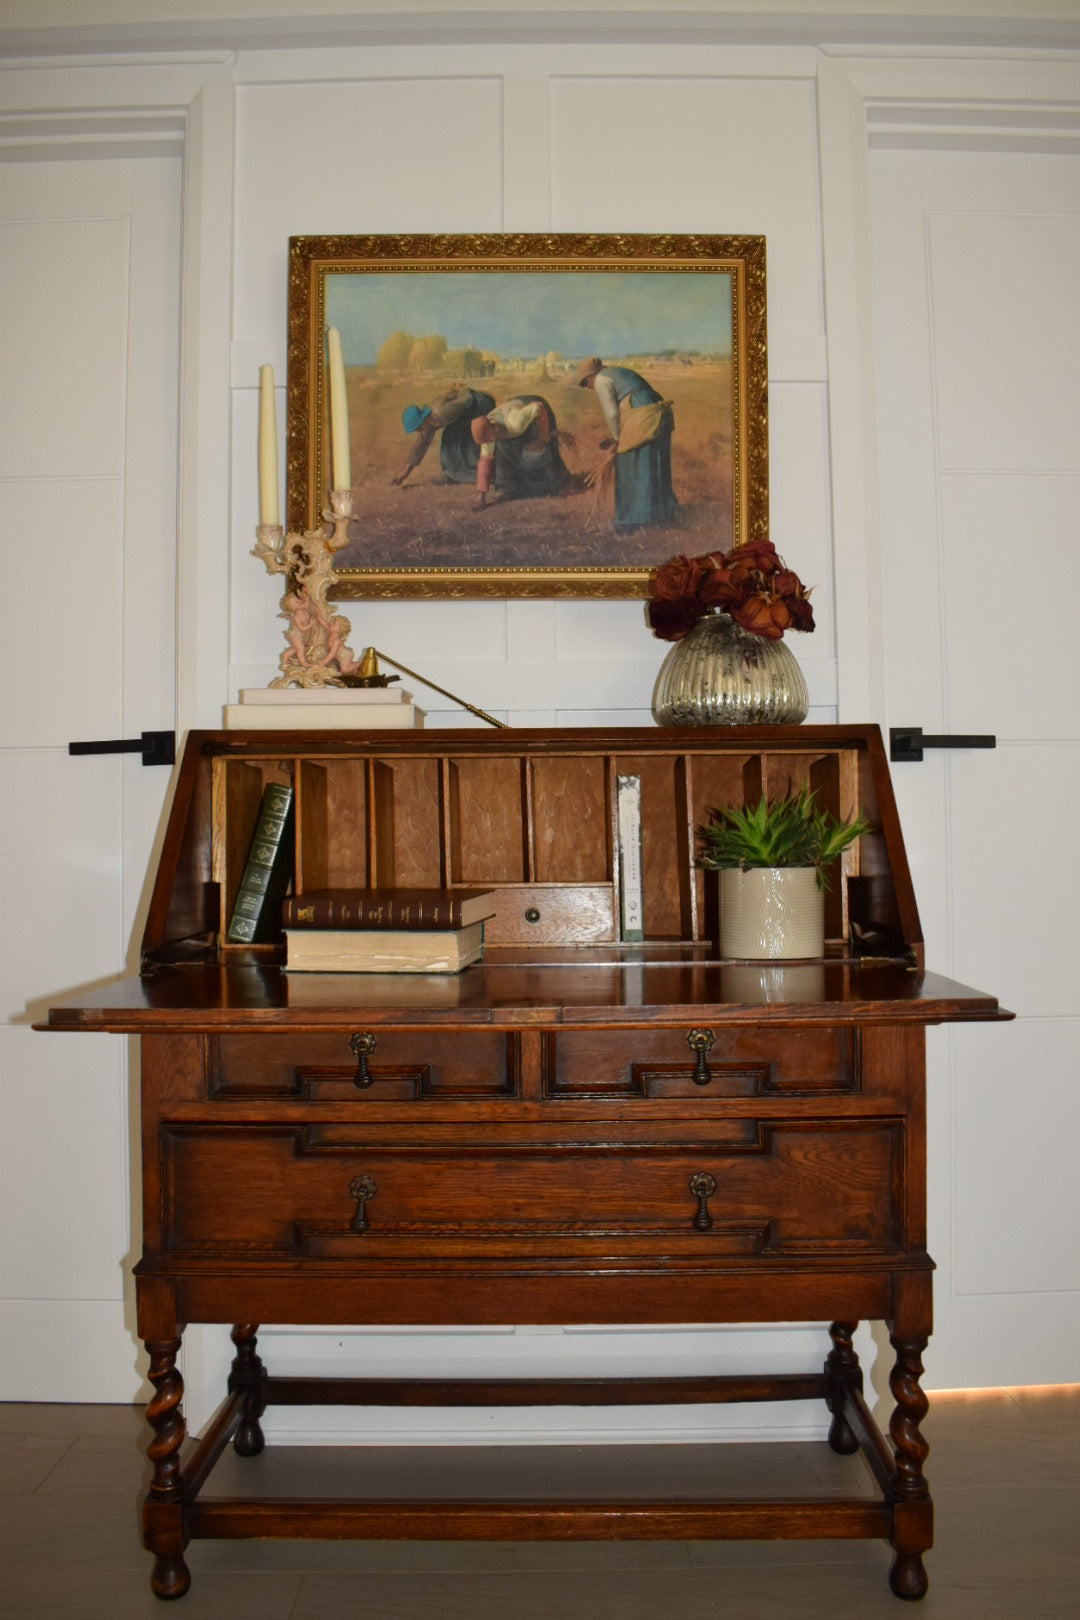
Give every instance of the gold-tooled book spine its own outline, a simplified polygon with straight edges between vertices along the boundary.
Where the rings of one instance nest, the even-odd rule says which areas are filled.
[[[264,791],[259,816],[226,932],[226,942],[239,944],[260,943],[280,938],[281,903],[293,869],[293,852],[291,841],[293,789],[287,785],[269,784]]]

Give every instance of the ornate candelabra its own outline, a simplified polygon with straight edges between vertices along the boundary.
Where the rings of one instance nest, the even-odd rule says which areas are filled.
[[[334,556],[347,542],[348,523],[353,514],[352,490],[332,490],[322,515],[326,528],[286,534],[281,524],[257,524],[253,555],[262,560],[269,574],[284,574],[286,589],[281,599],[279,616],[286,621],[286,647],[279,659],[280,674],[269,684],[273,688],[316,688],[357,684],[361,666],[346,642],[352,628],[349,620],[334,611],[329,599]]]
[[[370,646],[358,660],[347,644],[351,621],[334,611],[329,599],[334,554],[346,544],[348,524],[353,514],[352,490],[333,490],[322,515],[327,528],[286,534],[280,524],[259,523],[256,527],[256,543],[251,554],[263,562],[269,574],[285,574],[286,590],[280,601],[279,617],[286,619],[286,647],[279,659],[280,674],[268,684],[273,688],[305,688],[385,686],[401,677],[379,673],[379,657],[493,726],[503,728],[507,724]]]

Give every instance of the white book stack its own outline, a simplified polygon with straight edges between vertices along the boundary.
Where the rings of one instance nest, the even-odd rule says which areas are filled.
[[[240,691],[238,703],[225,705],[223,712],[223,726],[228,730],[326,730],[420,729],[424,726],[425,712],[417,708],[410,694],[394,686],[360,688],[331,687],[304,689],[247,688]]]

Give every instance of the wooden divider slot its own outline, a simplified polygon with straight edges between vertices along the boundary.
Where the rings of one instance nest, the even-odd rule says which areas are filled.
[[[511,737],[458,742],[458,734],[344,744],[315,740],[310,752],[293,736],[291,758],[252,746],[210,760],[208,794],[193,800],[187,845],[209,821],[209,871],[203,873],[185,844],[185,915],[176,901],[160,932],[197,931],[199,883],[209,903],[209,926],[223,933],[240,881],[266,784],[291,780],[295,788],[295,888],[298,893],[326,887],[490,887],[507,893],[506,912],[496,931],[514,944],[544,941],[550,918],[551,942],[561,940],[577,914],[588,939],[618,938],[620,861],[615,780],[627,775],[640,778],[644,931],[646,941],[699,942],[717,938],[716,881],[697,866],[700,830],[716,807],[754,804],[809,786],[820,806],[845,820],[861,809],[873,828],[837,861],[826,897],[826,940],[831,954],[848,945],[852,923],[901,941],[918,928],[911,907],[898,904],[889,851],[898,829],[882,827],[877,783],[882,767],[859,733],[849,732],[837,743],[809,727],[763,739],[762,730],[707,739],[645,732],[607,732],[600,746],[588,746],[581,733],[549,734],[545,747]],[[541,906],[546,925],[518,937],[525,912]]]

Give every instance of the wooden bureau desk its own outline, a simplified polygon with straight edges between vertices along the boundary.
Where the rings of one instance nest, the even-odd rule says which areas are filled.
[[[921,1359],[931,1328],[931,1261],[925,1249],[925,1025],[1006,1017],[992,997],[928,973],[887,768],[874,727],[695,730],[192,734],[184,752],[145,931],[143,973],[50,1010],[47,1029],[138,1033],[142,1037],[143,1255],[136,1269],[139,1331],[150,1355],[153,1478],[143,1512],[156,1594],[179,1598],[190,1584],[183,1551],[192,1537],[685,1538],[878,1537],[893,1543],[892,1588],[902,1598],[922,1597],[933,1512],[923,1469]],[[877,1494],[831,1500],[400,1500],[239,1500],[212,1495],[211,1469],[230,1439],[243,1457],[262,1450],[261,1416],[269,1403],[528,1405],[753,1401],[818,1398],[829,1408],[833,1450],[864,1453]],[[257,1324],[765,1324],[828,1323],[824,1369],[795,1375],[492,1381],[275,1377],[257,1355]],[[286,780],[295,788],[295,884],[493,886],[499,898],[483,962],[456,976],[286,974],[280,948],[221,944],[265,783]],[[780,966],[717,961],[713,893],[693,864],[693,834],[714,804],[755,800],[805,782],[838,814],[863,807],[874,829],[842,857],[828,893],[826,958]],[[236,1352],[225,1400],[200,1440],[186,1443],[177,1357],[187,1322],[230,1323]],[[620,943],[616,778],[640,779],[646,944]],[[852,1335],[861,1319],[885,1320],[895,1353],[888,1439],[864,1402]]]

